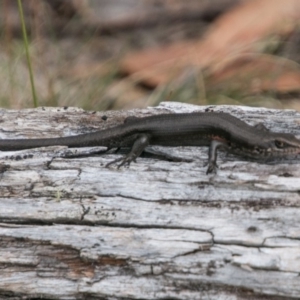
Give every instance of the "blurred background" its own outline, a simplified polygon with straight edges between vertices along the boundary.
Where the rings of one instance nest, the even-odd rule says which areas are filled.
[[[299,29],[300,11],[300,0],[111,0],[22,0],[26,26],[29,39],[29,48],[39,106],[75,106],[91,110],[124,109],[153,106],[162,101],[178,101],[201,105],[216,104],[228,104],[300,109],[299,95],[300,89],[300,33]],[[0,0],[0,107],[19,109],[33,107],[32,96],[17,0]]]

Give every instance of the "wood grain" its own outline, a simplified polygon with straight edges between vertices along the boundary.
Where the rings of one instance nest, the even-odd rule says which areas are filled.
[[[41,297],[52,299],[246,299],[300,299],[300,159],[287,160],[271,164],[252,162],[233,156],[221,154],[218,162],[219,168],[217,175],[206,175],[207,148],[187,147],[172,148],[154,147],[172,155],[193,159],[191,163],[160,160],[154,157],[142,157],[129,167],[118,170],[114,168],[104,168],[105,164],[121,154],[84,155],[106,149],[102,147],[70,149],[58,146],[35,149],[0,153],[0,300],[9,295],[15,299]],[[119,124],[128,116],[145,116],[166,112],[174,113],[210,110],[228,112],[252,124],[261,122],[274,131],[290,132],[300,137],[300,113],[290,110],[273,110],[232,106],[204,107],[168,102],[154,108],[127,111],[89,112],[74,108],[42,108],[20,111],[0,110],[0,138],[26,138],[61,136],[89,132]]]

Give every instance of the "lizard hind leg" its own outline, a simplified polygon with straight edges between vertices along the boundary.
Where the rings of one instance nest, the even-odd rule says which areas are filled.
[[[138,136],[133,145],[129,153],[123,157],[117,159],[107,164],[105,167],[109,167],[109,166],[117,163],[119,162],[121,163],[117,164],[118,168],[123,167],[121,166],[128,165],[128,167],[133,160],[135,162],[137,157],[139,157],[143,151],[149,144],[150,137],[146,134],[142,134]]]

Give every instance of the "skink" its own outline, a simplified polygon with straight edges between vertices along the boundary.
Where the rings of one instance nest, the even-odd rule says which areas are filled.
[[[54,138],[26,139],[6,139],[0,140],[0,150],[4,151],[19,150],[39,147],[59,145],[71,147],[105,146],[110,149],[113,148],[130,147],[132,149],[123,158],[112,161],[109,165],[116,163],[119,167],[128,164],[128,165],[138,157],[148,145],[158,145],[175,147],[178,146],[209,146],[208,164],[207,173],[215,172],[217,167],[216,162],[218,149],[222,149],[229,152],[245,157],[266,160],[300,154],[300,141],[293,134],[273,132],[268,130],[261,124],[256,126],[252,126],[231,115],[226,113],[208,112],[194,113],[164,114],[141,118],[131,117],[127,118],[122,125],[99,131],[73,136]]]

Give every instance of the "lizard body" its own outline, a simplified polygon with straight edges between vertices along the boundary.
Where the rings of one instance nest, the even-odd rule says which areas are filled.
[[[207,173],[215,172],[216,168],[217,150],[221,148],[231,153],[246,157],[264,160],[283,157],[300,154],[300,141],[293,134],[273,132],[268,130],[262,125],[252,126],[229,114],[225,113],[205,112],[194,113],[164,114],[141,118],[131,117],[127,118],[123,124],[104,130],[72,136],[53,138],[25,139],[6,139],[0,140],[0,151],[20,150],[39,147],[59,145],[63,146],[76,147],[105,146],[109,148],[131,147],[131,150],[124,158],[113,161],[108,165],[121,161],[119,167],[130,163],[136,159],[148,145],[158,145],[175,147],[178,146],[209,146],[209,156]]]

